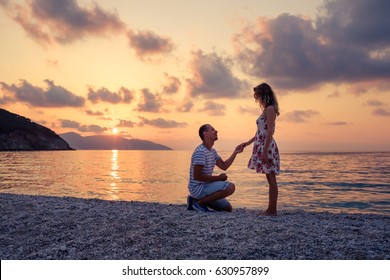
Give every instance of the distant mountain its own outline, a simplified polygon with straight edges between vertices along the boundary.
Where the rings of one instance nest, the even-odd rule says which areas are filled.
[[[80,150],[110,150],[114,149],[121,150],[173,150],[166,146],[148,141],[144,140],[134,139],[128,139],[118,136],[103,135],[87,136],[84,137],[74,132],[62,134],[59,135],[68,142],[72,148]]]
[[[29,119],[10,112],[0,108],[0,151],[13,151],[46,150],[72,150],[68,143],[51,130],[41,125],[34,123]]]

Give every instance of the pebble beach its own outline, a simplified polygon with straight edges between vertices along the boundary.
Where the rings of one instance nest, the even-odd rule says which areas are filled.
[[[229,213],[201,213],[187,210],[185,205],[177,205],[153,203],[59,197],[0,194],[0,259],[6,260],[172,260],[210,259],[249,260],[390,260],[390,217],[385,215],[312,212],[308,209],[296,211],[280,211],[277,217],[257,216],[258,210],[241,208]]]

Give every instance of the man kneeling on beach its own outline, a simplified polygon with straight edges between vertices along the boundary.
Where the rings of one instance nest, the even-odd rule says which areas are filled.
[[[223,173],[219,175],[213,175],[213,170],[216,164],[221,170],[227,170],[231,165],[235,159],[237,154],[243,152],[243,146],[239,145],[228,159],[224,162],[213,147],[215,141],[218,140],[218,132],[210,124],[205,124],[200,127],[199,131],[199,135],[202,140],[202,144],[197,147],[192,155],[190,171],[190,177],[188,187],[190,194],[187,199],[187,209],[205,212],[209,211],[208,207],[218,211],[232,211],[232,207],[226,197],[234,193],[235,189],[235,185],[227,180],[227,175]]]

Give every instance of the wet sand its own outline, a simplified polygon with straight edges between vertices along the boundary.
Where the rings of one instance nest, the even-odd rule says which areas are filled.
[[[166,260],[211,259],[248,260],[252,259],[273,260],[341,260],[390,260],[390,217],[381,215],[296,211],[280,211],[278,217],[257,216],[258,211],[250,209],[236,209],[231,213],[201,213],[187,210],[185,205],[172,205],[152,203],[57,197],[0,194],[0,260],[24,260],[28,259],[45,260],[53,259],[92,260],[147,260],[162,259]]]

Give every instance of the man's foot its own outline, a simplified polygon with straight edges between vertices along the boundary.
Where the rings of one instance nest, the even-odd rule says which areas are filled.
[[[187,210],[194,210],[193,205],[196,200],[195,198],[194,198],[190,195],[188,195],[187,200]]]
[[[203,205],[199,205],[199,203],[198,202],[194,202],[193,207],[196,211],[206,212],[210,212],[210,211],[207,207]]]

